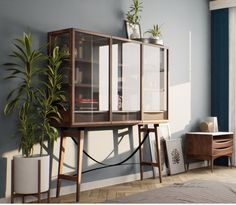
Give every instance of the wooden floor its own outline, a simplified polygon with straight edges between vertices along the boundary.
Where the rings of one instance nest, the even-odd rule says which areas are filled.
[[[80,197],[80,202],[85,203],[90,203],[103,202],[109,200],[115,199],[145,191],[151,190],[157,188],[170,185],[174,183],[179,183],[187,181],[194,179],[199,179],[219,181],[232,183],[236,183],[236,169],[234,166],[232,169],[228,167],[215,167],[212,174],[209,168],[202,168],[191,170],[189,172],[176,175],[172,176],[163,176],[163,183],[159,184],[159,178],[153,179],[146,179],[142,181],[139,180],[137,181],[116,185],[103,188],[96,189],[88,191],[81,192]],[[69,195],[63,196],[59,198],[52,198],[50,203],[66,203],[75,202],[75,194],[71,194]]]

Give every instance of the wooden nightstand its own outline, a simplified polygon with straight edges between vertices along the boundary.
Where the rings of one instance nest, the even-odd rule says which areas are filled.
[[[208,160],[208,165],[210,161],[211,168],[212,173],[213,171],[213,163],[214,159],[215,159],[222,156],[228,156],[232,168],[233,141],[233,132],[188,132],[190,133],[186,133],[185,146],[186,155],[187,159],[187,171],[189,167],[189,160],[192,159]]]

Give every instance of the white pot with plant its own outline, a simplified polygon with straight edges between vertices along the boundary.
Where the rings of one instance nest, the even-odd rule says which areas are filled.
[[[161,30],[161,25],[160,27],[157,23],[156,25],[153,25],[153,28],[148,30],[148,31],[145,32],[145,34],[147,33],[151,34],[151,41],[150,41],[151,43],[163,45],[163,40],[161,38],[162,35]]]
[[[49,155],[43,153],[44,140],[48,140],[52,142],[56,140],[58,135],[57,129],[50,124],[51,119],[60,121],[61,117],[58,108],[63,107],[63,103],[65,99],[63,92],[61,90],[61,75],[59,71],[63,56],[59,52],[59,47],[55,48],[51,57],[43,54],[40,49],[33,50],[32,45],[32,35],[24,33],[22,38],[15,39],[14,48],[15,48],[10,56],[12,57],[12,62],[4,64],[6,66],[9,73],[6,80],[17,79],[17,86],[11,91],[7,97],[7,102],[4,109],[4,113],[7,115],[13,113],[17,115],[17,129],[16,136],[20,138],[19,149],[22,153],[22,155],[14,156],[13,161],[13,175],[14,189],[11,193],[24,194],[32,194],[36,193],[49,191],[50,174],[50,159]],[[36,154],[33,154],[33,149],[36,144],[40,144],[40,153]],[[39,190],[38,183],[38,171],[40,171],[40,178],[41,184]],[[48,62],[47,66],[40,68],[40,65],[44,64]],[[38,167],[39,160],[41,165],[39,170]]]
[[[142,7],[142,2],[139,2],[139,0],[133,0],[133,4],[130,8],[126,15],[126,19],[128,23],[128,24],[132,30],[132,32],[130,36],[131,39],[141,38],[139,28],[139,24],[141,17],[139,14],[142,10],[143,6]]]

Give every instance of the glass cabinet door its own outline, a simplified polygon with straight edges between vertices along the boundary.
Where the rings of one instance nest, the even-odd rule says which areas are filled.
[[[98,36],[84,33],[77,32],[75,33],[74,56],[74,70],[73,74],[74,78],[73,82],[74,88],[73,92],[74,102],[74,123],[95,122],[100,122],[109,121],[109,45],[110,39],[108,38]]]
[[[167,119],[167,57],[167,53],[166,49],[155,46],[148,45],[144,45],[143,48],[143,110],[144,114],[143,116],[144,120],[161,119]]]
[[[125,121],[140,120],[140,44],[136,43],[113,39],[112,44],[112,121]]]
[[[72,91],[71,76],[71,69],[72,65],[71,52],[72,48],[71,47],[71,35],[70,31],[65,31],[67,32],[63,32],[53,33],[49,35],[50,39],[50,54],[52,54],[52,52],[53,48],[57,46],[59,47],[59,51],[65,55],[66,57],[62,62],[61,66],[60,71],[62,75],[62,89],[66,98],[66,101],[64,105],[65,109],[66,110],[62,109],[60,111],[62,118],[62,123],[65,124],[70,124],[72,120],[71,117],[71,107],[72,109],[71,101],[72,97],[71,95]]]

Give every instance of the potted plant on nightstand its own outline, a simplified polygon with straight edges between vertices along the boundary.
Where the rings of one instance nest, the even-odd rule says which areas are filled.
[[[32,35],[24,33],[22,38],[15,39],[14,46],[15,49],[10,56],[12,58],[12,62],[4,64],[7,68],[9,75],[5,78],[9,80],[16,78],[17,82],[16,88],[11,91],[7,97],[7,102],[5,106],[4,113],[7,115],[16,111],[17,119],[17,131],[16,135],[20,138],[19,151],[22,151],[22,155],[14,156],[12,172],[13,171],[12,203],[15,193],[19,195],[36,194],[37,192],[40,201],[40,194],[48,191],[48,197],[50,189],[49,185],[50,177],[50,164],[49,155],[44,155],[42,149],[44,140],[49,140],[52,142],[57,139],[57,129],[50,124],[51,119],[60,121],[61,117],[57,107],[63,106],[62,103],[64,102],[65,98],[61,90],[61,79],[62,77],[59,71],[63,56],[59,53],[59,49],[57,46],[53,51],[53,55],[49,57],[43,54],[40,49],[33,50],[32,45]],[[34,155],[33,154],[34,145],[38,143],[40,144],[40,154]],[[48,65],[44,68],[40,68],[40,65],[44,64],[48,61]],[[41,182],[39,187],[38,184],[39,180]],[[40,80],[40,77],[45,80]]]
[[[141,16],[138,14],[142,11],[143,5],[142,7],[142,2],[139,2],[139,0],[133,0],[133,4],[130,8],[126,15],[126,20],[128,24],[129,29],[126,30],[131,30],[130,34],[130,36],[128,32],[128,34],[131,39],[141,38],[141,34],[139,22],[140,22]]]
[[[151,43],[163,45],[163,41],[160,37],[162,36],[161,29],[161,25],[160,27],[158,24],[154,25],[153,24],[153,28],[148,30],[149,31],[144,32],[147,33],[151,34],[151,39],[150,41]]]

